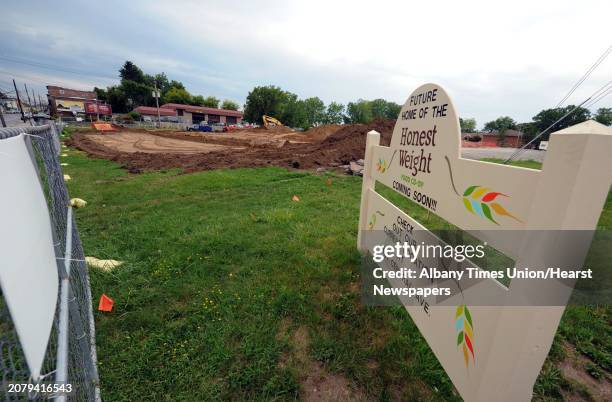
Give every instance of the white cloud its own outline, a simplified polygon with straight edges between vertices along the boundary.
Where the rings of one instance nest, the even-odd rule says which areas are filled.
[[[210,94],[213,87],[219,97],[243,97],[254,85],[277,84],[302,96],[319,96],[327,101],[336,100],[345,102],[359,98],[383,97],[401,103],[414,88],[424,82],[436,82],[448,88],[461,115],[476,117],[481,124],[500,115],[510,115],[519,120],[527,120],[543,108],[554,106],[610,43],[609,16],[612,10],[609,1],[585,0],[580,2],[517,0],[509,2],[439,0],[434,2],[380,1],[235,1],[188,1],[131,3],[128,17],[97,15],[97,20],[114,19],[108,30],[88,29],[86,25],[73,26],[68,19],[44,23],[44,11],[27,19],[19,18],[21,34],[32,39],[46,37],[50,43],[49,52],[75,57],[92,53],[91,43],[96,43],[95,54],[120,62],[129,58],[149,72],[164,71],[172,78],[179,76],[191,91]],[[589,79],[569,101],[575,104],[612,77],[612,56]],[[153,33],[160,34],[164,41],[155,40]]]
[[[552,107],[610,43],[609,18],[612,8],[607,1],[544,1],[522,0],[501,3],[488,1],[438,1],[434,2],[368,1],[339,2],[312,0],[304,2],[265,2],[259,6],[242,2],[183,3],[179,8],[175,3],[159,2],[150,11],[161,17],[168,26],[173,26],[178,40],[209,45],[242,56],[235,62],[247,69],[252,65],[268,65],[269,71],[260,72],[265,76],[292,76],[286,69],[293,68],[299,73],[310,70],[318,71],[319,81],[308,80],[307,93],[325,93],[331,77],[342,84],[334,85],[338,92],[330,98],[346,100],[345,93],[353,94],[358,87],[363,97],[376,96],[402,101],[420,83],[429,81],[438,82],[450,89],[461,113],[489,120],[501,114],[512,114],[519,119],[528,119],[543,108]],[[612,60],[608,60],[594,73],[585,86],[570,99],[576,103],[612,75]],[[299,82],[302,78],[296,74],[292,79]]]

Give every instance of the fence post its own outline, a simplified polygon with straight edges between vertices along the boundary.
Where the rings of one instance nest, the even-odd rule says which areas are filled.
[[[67,206],[66,238],[64,260],[64,271],[62,272],[60,286],[60,304],[58,328],[58,341],[56,371],[56,382],[59,384],[66,384],[68,379],[68,362],[69,340],[69,308],[68,308],[70,288],[70,267],[72,256],[72,208]],[[59,395],[57,401],[67,401],[66,395]]]
[[[380,133],[374,130],[367,133],[365,154],[364,159],[364,163],[360,210],[357,246],[360,251],[365,251],[365,246],[363,243],[362,232],[366,229],[367,221],[367,210],[368,194],[370,190],[374,190],[375,186],[375,180],[372,176],[372,155],[374,146],[378,146],[380,143]]]

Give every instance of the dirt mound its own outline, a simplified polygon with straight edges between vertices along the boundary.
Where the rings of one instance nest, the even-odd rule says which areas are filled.
[[[246,147],[239,149],[227,147],[199,153],[187,153],[174,152],[171,147],[164,153],[141,152],[123,152],[108,147],[98,137],[106,134],[93,134],[75,133],[67,143],[92,155],[122,163],[129,171],[134,173],[172,168],[181,168],[188,172],[221,168],[276,166],[305,169],[343,165],[364,157],[366,133],[372,129],[381,133],[381,145],[389,145],[395,121],[378,120],[369,124],[343,125],[336,129],[331,127],[321,127],[315,135],[327,136],[322,140],[310,143],[288,142],[271,141],[269,145],[265,144],[251,144],[249,139]],[[199,142],[206,142],[233,146],[245,144],[235,139],[223,138],[212,139],[206,136],[186,136],[181,133],[162,133],[156,132],[153,136]],[[309,136],[308,132],[299,135]]]
[[[259,127],[254,130],[262,131],[266,131],[268,132],[277,134],[292,133],[294,132],[294,130],[288,127],[284,126],[270,126],[268,127],[262,126]]]
[[[303,133],[309,138],[315,141],[321,141],[334,134],[338,131],[343,128],[343,125],[335,124],[331,124],[327,125],[323,125],[312,128]]]

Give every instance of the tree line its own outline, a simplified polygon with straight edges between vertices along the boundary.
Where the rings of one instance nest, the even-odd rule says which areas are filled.
[[[497,132],[501,139],[507,130],[517,130],[522,132],[526,141],[529,141],[552,125],[548,132],[538,139],[540,141],[545,141],[549,139],[550,133],[572,126],[590,119],[593,119],[602,124],[608,126],[612,125],[612,108],[599,108],[594,114],[588,109],[581,107],[576,108],[576,105],[569,105],[564,107],[545,109],[541,111],[533,117],[531,121],[527,122],[518,123],[512,118],[508,116],[501,116],[494,120],[487,122],[484,126],[483,131],[488,132]],[[462,133],[477,133],[476,120],[471,118],[464,119],[460,118],[461,129]],[[561,121],[555,124],[554,123],[575,108],[577,109]]]
[[[401,108],[400,104],[382,99],[366,100],[362,99],[344,104],[333,101],[326,105],[319,97],[299,99],[297,95],[273,85],[256,87],[248,93],[244,107],[244,120],[253,123],[261,123],[263,114],[274,117],[290,127],[307,129],[322,124],[362,123],[366,124],[376,119],[397,119]],[[110,104],[115,112],[123,113],[128,112],[139,106],[156,106],[153,92],[156,86],[160,94],[160,105],[167,103],[177,103],[233,110],[239,110],[239,104],[228,99],[223,101],[213,96],[192,95],[180,81],[169,79],[164,72],[153,75],[145,73],[135,64],[127,60],[119,70],[120,83],[106,88],[94,88],[97,98]],[[530,140],[575,107],[573,104],[565,107],[541,110],[531,121],[519,123],[509,116],[502,116],[485,124],[484,131],[491,132],[496,131],[501,138],[508,129],[523,131],[526,140]],[[550,133],[574,125],[592,118],[601,123],[608,126],[612,125],[612,108],[600,108],[594,113],[584,107],[578,107],[575,111],[562,121],[558,123],[539,140],[547,140]],[[460,122],[462,133],[477,133],[477,123],[473,118],[461,118]]]
[[[299,99],[297,95],[273,85],[255,87],[247,96],[244,111],[244,117],[246,121],[260,123],[263,115],[267,115],[276,118],[286,125],[292,127],[306,129],[322,124],[363,123],[368,123],[376,119],[397,119],[401,108],[399,104],[382,99],[368,100],[359,99],[355,102],[350,102],[346,105],[333,101],[326,105],[319,97],[311,97],[304,99]]]
[[[230,100],[221,100],[213,96],[191,95],[180,81],[169,79],[164,72],[153,75],[145,73],[136,65],[130,61],[126,61],[119,71],[120,81],[119,85],[110,86],[105,89],[96,87],[94,89],[98,99],[111,105],[113,112],[126,113],[138,106],[155,106],[156,104],[153,92],[156,86],[160,94],[159,105],[167,103],[177,103],[233,110],[238,110],[239,104]]]

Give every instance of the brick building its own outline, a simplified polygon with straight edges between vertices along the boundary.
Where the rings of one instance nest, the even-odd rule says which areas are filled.
[[[471,148],[480,147],[503,147],[518,148],[522,146],[524,134],[520,131],[510,129],[505,131],[503,143],[500,140],[499,133],[496,131],[474,134],[462,133],[462,146]],[[469,141],[468,138],[473,138],[475,137],[479,137],[481,141]]]
[[[217,123],[236,124],[241,122],[243,116],[242,112],[238,111],[206,107],[172,103],[168,103],[160,106],[160,110],[165,109],[174,111],[180,122],[191,125],[199,123],[203,121],[210,123]]]
[[[49,104],[49,111],[52,116],[61,117],[73,117],[80,116],[84,117],[88,115],[92,116],[96,115],[112,115],[112,111],[109,105],[97,100],[96,92],[90,91],[84,91],[55,86],[47,86],[47,96]]]

